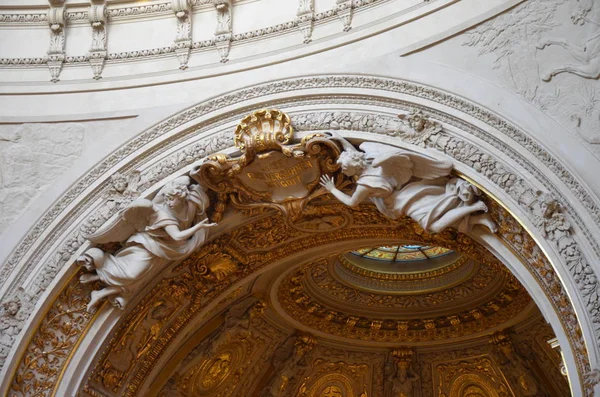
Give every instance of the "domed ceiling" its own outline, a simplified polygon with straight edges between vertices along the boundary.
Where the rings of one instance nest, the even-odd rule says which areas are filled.
[[[326,257],[302,266],[286,275],[277,286],[277,298],[285,315],[315,331],[338,337],[381,342],[420,342],[441,341],[452,344],[452,339],[471,335],[501,326],[508,326],[511,321],[534,308],[527,293],[514,277],[500,264],[483,265],[468,257],[440,247],[407,246],[368,248]]]
[[[236,289],[213,313],[221,312],[222,325],[215,327],[213,319],[206,324],[211,331],[171,369],[161,388],[160,396],[344,397],[449,396],[563,396],[569,393],[566,378],[560,374],[560,353],[549,346],[554,334],[524,288],[500,262],[483,263],[453,250],[414,242],[400,242],[392,246],[367,246],[348,251],[324,253],[313,259],[303,258],[294,265],[277,267],[265,272],[245,287]]]

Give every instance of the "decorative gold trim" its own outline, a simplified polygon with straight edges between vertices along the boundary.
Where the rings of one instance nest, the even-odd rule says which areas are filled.
[[[87,335],[92,325],[98,317],[102,309],[108,304],[108,300],[99,306],[96,311],[91,317],[83,332],[75,344],[73,348],[70,352],[59,374],[57,383],[55,385],[51,394],[52,397],[56,397],[57,390],[60,385],[65,372],[81,343]]]
[[[450,264],[434,270],[423,272],[399,273],[386,273],[368,270],[354,264],[343,255],[339,255],[340,262],[344,267],[356,274],[367,277],[377,279],[395,281],[404,281],[419,280],[431,278],[436,278],[451,272],[461,267],[469,258],[463,254]]]
[[[337,265],[335,259],[329,264],[330,272],[332,279],[344,286],[364,293],[390,296],[390,297],[414,295],[429,295],[457,287],[466,281],[478,276],[485,277],[489,277],[491,272],[497,272],[498,276],[495,281],[492,281],[487,285],[494,290],[497,289],[499,282],[506,277],[512,277],[509,271],[499,262],[493,263],[489,262],[484,266],[478,261],[466,255],[461,255],[467,263],[454,272],[462,276],[452,280],[446,280],[435,285],[430,285],[438,280],[438,278],[432,278],[421,280],[386,280],[370,279],[364,276],[344,273],[345,272],[352,272],[341,265]],[[452,273],[445,277],[454,277]],[[446,275],[443,275],[438,277],[441,279]]]
[[[507,279],[503,289],[492,297],[473,306],[430,317],[420,312],[418,319],[411,316],[403,318],[379,315],[374,308],[371,315],[362,315],[358,317],[332,307],[314,297],[306,289],[304,283],[306,272],[310,271],[312,262],[287,275],[278,287],[278,298],[282,308],[289,316],[304,325],[325,333],[345,338],[379,342],[421,342],[447,340],[452,343],[451,339],[459,338],[500,326],[523,311],[530,304],[531,299],[524,289],[512,275]]]
[[[232,158],[224,154],[218,154],[208,157],[205,162],[191,171],[190,175],[203,186],[217,193],[218,201],[215,205],[216,211],[213,215],[214,221],[221,221],[227,202],[237,209],[248,212],[273,208],[295,220],[299,219],[303,210],[309,201],[327,192],[324,188],[317,188],[321,174],[331,174],[340,168],[336,161],[340,153],[340,148],[323,134],[306,135],[298,144],[288,144],[293,137],[293,131],[289,116],[277,109],[264,109],[256,111],[242,119],[235,131],[234,143],[242,152],[241,156]],[[274,171],[275,164],[283,164]],[[255,167],[252,172],[245,172]],[[282,170],[282,166],[289,167]],[[285,196],[278,197],[285,192]]]
[[[279,216],[268,216],[244,225],[229,235],[222,236],[174,269],[180,274],[180,282],[191,286],[197,295],[180,315],[169,319],[159,330],[158,334],[151,338],[145,354],[141,356],[122,390],[128,396],[135,396],[157,359],[193,316],[203,307],[229,288],[234,283],[242,280],[272,262],[304,250],[337,242],[374,239],[406,239],[431,243],[460,251],[470,256],[482,255],[482,263],[490,263],[495,259],[490,252],[480,252],[481,248],[476,243],[466,244],[471,239],[451,229],[434,236],[425,233],[416,223],[408,219],[392,221],[382,216],[373,206],[364,205],[356,209],[348,209],[338,204],[324,205],[340,212],[347,212],[352,222],[338,230],[321,233],[305,233],[286,226],[286,220]],[[552,274],[556,272],[551,265],[546,268],[544,259],[548,261],[547,256],[534,263],[520,256],[545,292],[549,295],[549,288],[558,288],[553,296],[548,296],[550,303],[563,322],[567,320],[572,312],[571,302],[563,295],[564,301],[557,301],[563,291],[558,276],[555,283],[543,279],[535,272],[537,267]],[[152,296],[176,280],[162,280],[133,311],[122,319],[121,324],[114,330],[108,346],[101,356],[100,361],[93,370],[95,374],[102,369],[102,362],[106,359],[133,317],[149,303]],[[286,235],[279,243],[268,241],[263,251],[249,251],[245,242],[240,240],[240,235],[264,235],[275,224]],[[228,254],[234,264],[223,276],[207,272],[202,266],[202,257],[212,252]],[[569,329],[567,335],[579,366],[587,364],[587,350],[580,336]],[[506,212],[519,228],[515,233],[524,233],[522,238],[530,237],[532,246],[538,243],[508,210]],[[72,276],[61,294],[78,282]],[[37,325],[37,333],[44,319],[50,314],[50,308]],[[19,375],[17,367],[13,377],[13,383]],[[373,323],[373,329],[377,329],[379,323]],[[506,242],[509,249],[516,249]],[[498,203],[499,213],[503,207]],[[578,350],[577,343],[584,348]],[[84,337],[81,332],[77,338]],[[399,330],[408,330],[398,326]],[[253,242],[251,237],[247,243]],[[265,219],[270,221],[261,223]],[[74,349],[67,354],[71,355]]]
[[[551,258],[544,246],[536,236],[536,233],[532,231],[524,221],[497,197],[486,188],[468,176],[458,171],[454,170],[456,174],[478,188],[488,197],[510,214],[513,219],[521,226],[532,239],[542,252],[544,256],[554,271],[554,273],[559,279],[563,287],[563,292],[568,296],[569,303],[574,302],[567,289],[564,287],[566,284],[563,278],[557,270],[558,268]],[[515,250],[511,247],[507,245],[507,246],[517,257],[522,257],[522,253]],[[567,370],[567,378],[570,390],[574,390],[570,376]],[[581,384],[585,384],[583,377],[584,374],[580,370],[578,374]],[[576,311],[573,306],[573,311],[579,326],[581,323]],[[567,330],[561,317],[557,315],[560,321],[563,325],[563,329],[567,334]],[[576,347],[572,345],[572,341],[568,338],[572,349],[576,352]],[[532,273],[530,269],[527,270]]]

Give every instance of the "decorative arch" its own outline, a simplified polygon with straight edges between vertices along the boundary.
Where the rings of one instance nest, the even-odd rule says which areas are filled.
[[[497,391],[483,376],[476,374],[466,374],[458,377],[453,383],[450,392],[449,397],[500,397]]]
[[[185,110],[146,131],[113,154],[85,176],[45,215],[13,254],[0,275],[3,282],[10,281],[8,294],[16,300],[25,288],[32,297],[15,322],[22,331],[15,339],[11,354],[19,359],[4,367],[3,390],[22,396],[33,388],[48,396],[74,390],[86,383],[85,374],[93,367],[88,348],[103,345],[101,355],[106,356],[131,315],[143,322],[144,297],[131,312],[121,314],[105,307],[92,317],[83,311],[90,288],[78,284],[74,258],[88,246],[83,236],[98,228],[131,198],[111,190],[110,176],[116,172],[126,175],[140,174],[140,190],[130,194],[148,196],[167,181],[190,170],[193,163],[212,153],[231,150],[230,135],[236,122],[250,111],[268,104],[286,110],[299,130],[320,130],[335,129],[352,138],[377,140],[422,152],[434,150],[454,161],[456,171],[482,188],[502,205],[494,206],[494,214],[501,225],[501,239],[486,235],[464,236],[468,240],[485,247],[510,268],[530,291],[555,330],[563,347],[573,388],[589,395],[591,387],[583,388],[583,377],[598,361],[598,307],[596,275],[590,264],[600,250],[592,234],[600,213],[593,199],[569,172],[541,146],[503,118],[449,93],[409,82],[370,76],[313,76],[263,84],[218,97]],[[406,134],[395,115],[416,111],[414,120],[423,119],[423,129],[417,120],[414,129],[421,134]],[[221,229],[219,238],[232,235],[248,219],[236,218]],[[350,246],[360,240],[383,241],[390,235],[360,236],[348,231],[346,243]],[[166,342],[157,335],[147,357],[156,357]],[[43,366],[47,372],[44,382],[36,382],[35,369]],[[238,278],[216,287],[222,294],[233,288]],[[193,259],[188,259],[175,268],[187,267],[193,272]],[[145,358],[142,373],[152,371],[153,363]],[[304,242],[288,244],[290,252],[303,248]],[[169,284],[163,279],[150,289]],[[133,375],[142,386],[144,375]],[[420,241],[439,237],[419,235]],[[73,378],[63,378],[68,368]],[[457,244],[449,238],[447,244]],[[135,395],[135,387],[128,389]]]
[[[327,374],[318,379],[311,388],[308,393],[308,397],[359,397],[352,385],[352,381],[348,377],[343,374]]]

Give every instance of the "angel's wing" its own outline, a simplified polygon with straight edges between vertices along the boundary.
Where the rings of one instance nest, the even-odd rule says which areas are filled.
[[[395,186],[399,187],[409,181],[413,174],[413,163],[410,158],[410,152],[384,144],[369,142],[365,142],[360,145],[360,149],[365,152],[367,158],[374,167],[380,167],[384,176]]]
[[[376,167],[381,167],[388,178],[394,178],[397,183],[396,186],[400,186],[409,181],[412,176],[424,179],[434,179],[440,177],[449,175],[453,167],[452,163],[448,161],[434,159],[424,155],[379,143],[365,142],[360,145],[360,149],[366,153],[368,159],[372,159],[372,165]]]
[[[449,175],[453,168],[452,162],[445,160],[439,160],[420,154],[411,152],[409,156],[413,164],[412,172],[415,177],[426,179],[433,179]]]
[[[123,209],[111,223],[102,227],[94,234],[87,236],[88,240],[94,243],[99,244],[124,241],[136,232],[143,231],[149,223],[151,215],[155,212],[152,201],[145,199],[140,199],[131,203],[127,208]]]

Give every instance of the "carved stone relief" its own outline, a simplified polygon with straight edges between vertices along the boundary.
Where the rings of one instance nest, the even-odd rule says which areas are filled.
[[[350,279],[340,279],[336,271],[338,257],[337,254],[329,264],[327,260],[315,262],[304,273],[305,281],[311,285],[326,291],[330,297],[340,302],[347,302],[356,307],[367,309],[376,307],[390,312],[402,310],[403,313],[418,312],[427,308],[457,306],[472,301],[484,291],[497,291],[506,286],[512,295],[520,288],[516,280],[500,263],[489,263],[477,266],[475,271],[471,270],[467,277],[461,278],[462,283],[441,289],[433,287],[431,291],[424,291],[414,287],[413,291],[418,293],[408,295],[396,294],[385,294],[386,290],[374,291],[372,287],[365,291],[355,288],[361,285]],[[413,278],[399,285],[400,289],[404,286],[407,290],[418,281],[420,275],[428,279],[440,279],[439,285],[447,286],[447,281],[441,275],[436,277],[435,273],[428,274],[416,273]],[[473,261],[468,258],[464,257],[458,261],[463,263]]]
[[[338,189],[333,179],[327,175],[321,176],[321,185],[343,203],[350,206],[356,206],[367,198],[371,200],[382,214],[393,219],[403,216],[408,216],[420,223],[426,232],[438,233],[452,225],[462,232],[469,232],[476,225],[483,226],[494,232],[498,229],[487,212],[487,206],[478,198],[481,194],[475,186],[459,178],[448,178],[452,168],[451,163],[379,143],[369,142],[362,143],[359,150],[335,132],[330,132],[332,138],[341,143],[344,149],[337,161],[345,175],[354,178],[356,187],[352,195],[347,195]]]
[[[283,397],[292,394],[298,387],[298,385],[302,378],[312,367],[313,350],[317,342],[314,337],[308,334],[299,334],[290,338],[280,345],[273,355],[272,366],[274,373],[269,383],[265,388],[261,396],[268,397]]]
[[[353,10],[354,6],[353,1],[349,0],[336,0],[336,12],[338,16],[343,24],[343,30],[346,32],[352,29],[351,23],[352,25]]]
[[[504,332],[498,332],[493,334],[490,341],[495,347],[494,351],[496,360],[500,365],[506,377],[508,378],[513,390],[519,395],[528,396],[542,396],[547,395],[540,388],[539,381],[535,378],[530,364],[526,359],[516,352],[512,341]]]
[[[215,44],[219,53],[222,62],[224,63],[228,61],[228,57],[231,46],[232,36],[232,14],[233,0],[212,0],[217,13],[217,22],[215,32]]]
[[[176,279],[167,279],[157,285],[127,317],[112,340],[112,347],[96,369],[97,373],[92,379],[92,385],[88,385],[88,391],[98,387],[117,394],[126,387],[127,395],[134,395],[139,383],[135,386],[139,376],[125,375],[142,371],[153,361],[181,326],[198,310],[220,294],[239,277],[250,274],[266,260],[273,260],[279,256],[304,249],[311,244],[322,244],[330,239],[351,238],[350,234],[324,233],[312,241],[306,238],[302,240],[302,244],[291,244],[286,250],[278,252],[274,250],[258,254],[239,253],[229,238],[222,238],[209,246],[203,248],[197,255],[188,259],[173,270],[180,276]],[[231,363],[230,356],[219,355],[219,346],[225,346],[228,342],[227,332],[217,333],[219,341],[211,340],[215,348],[208,347],[207,351],[215,354],[202,373],[203,377],[209,373],[216,374],[218,368],[223,369]],[[242,338],[249,328],[247,308],[241,307],[238,314],[225,315],[232,320],[230,329],[237,331]],[[225,254],[222,247],[225,247],[226,255],[239,263],[234,272],[221,273],[218,259]],[[372,222],[378,213],[374,208],[362,220],[366,223]],[[367,236],[362,226],[356,225],[354,238]],[[389,238],[389,228],[385,227],[379,231]],[[89,324],[89,320],[81,323],[82,328]],[[256,229],[257,234],[264,233],[263,229]],[[214,365],[216,369],[210,373],[209,369]],[[56,360],[54,365],[59,365],[62,360]],[[17,386],[21,387],[22,381],[17,381]],[[207,384],[215,380],[210,377]],[[447,245],[452,240],[444,240]],[[127,382],[135,382],[126,386]],[[85,301],[79,306],[84,307]],[[362,219],[356,215],[355,219]]]
[[[266,341],[258,335],[245,333],[239,334],[234,331],[230,331],[225,342],[204,356],[198,364],[194,365],[182,375],[178,375],[174,381],[180,391],[187,396],[232,396],[238,387],[241,380],[248,375],[250,365],[259,359],[264,351]]]
[[[96,247],[88,249],[76,262],[90,272],[80,278],[80,282],[85,283],[101,281],[105,286],[102,290],[92,292],[88,309],[90,313],[105,297],[114,305],[123,309],[138,289],[162,271],[167,263],[183,259],[204,244],[208,237],[208,229],[217,225],[208,221],[206,211],[210,205],[208,196],[202,185],[192,185],[189,177],[184,176],[176,179],[161,189],[152,201],[145,199],[139,199],[131,203],[118,214],[115,220],[88,237],[91,242],[100,244],[124,242],[123,247],[113,253]],[[213,262],[211,269],[218,279],[235,268],[235,264],[226,258]],[[219,272],[214,268],[219,267]]]
[[[233,303],[229,300],[229,309],[225,312],[223,323],[207,337],[183,359],[160,392],[166,397],[174,395],[191,396],[206,396],[249,395],[268,366],[268,360],[274,353],[278,344],[286,338],[285,334],[265,321],[262,316],[265,305],[253,297],[245,297]]]
[[[299,4],[297,12],[296,23],[303,35],[305,44],[309,44],[312,40],[311,38],[313,29],[314,21],[314,0],[299,0]]]
[[[63,366],[85,331],[91,319],[91,315],[85,310],[90,290],[98,285],[92,284],[83,285],[72,281],[61,293],[50,308],[31,341],[30,348],[25,354],[20,364],[8,395],[12,397],[25,397],[34,395],[43,396],[50,396],[62,374]],[[16,319],[21,308],[26,303],[18,300],[14,300],[4,304],[4,313],[2,313],[2,333],[4,338],[13,335],[16,328],[10,325],[12,319]]]
[[[590,0],[560,0],[549,2],[542,0],[531,0],[523,3],[512,10],[491,20],[468,32],[463,45],[476,47],[479,55],[492,54],[495,58],[495,66],[502,74],[507,85],[525,99],[550,115],[558,117],[562,124],[591,145],[594,152],[599,157],[600,129],[600,84],[597,80],[600,74],[600,4]]]
[[[88,11],[89,19],[92,29],[92,41],[88,57],[94,74],[93,78],[97,80],[101,78],[102,73],[107,55],[107,23],[108,25],[106,6],[105,0],[101,2],[92,3]]]
[[[558,395],[567,395],[570,393],[567,380],[565,375],[562,371],[563,365],[561,354],[551,347],[549,343],[552,339],[552,332],[550,327],[542,321],[538,321],[532,325],[528,325],[525,329],[521,328],[510,336],[513,342],[517,353],[525,360],[532,369],[533,374],[539,379],[540,384],[548,386],[548,393]]]
[[[315,21],[324,21],[338,18],[342,21],[344,31],[349,31],[351,24],[353,11],[383,0],[338,0],[333,8],[316,14],[310,0],[300,0],[296,19],[252,31],[233,34],[232,23],[234,2],[230,0],[176,0],[136,6],[115,4],[107,4],[102,0],[94,0],[88,10],[67,12],[63,0],[51,1],[53,13],[64,11],[64,20],[70,23],[88,19],[92,25],[93,41],[91,49],[86,55],[70,56],[63,50],[67,32],[56,27],[64,23],[55,23],[59,17],[40,13],[0,13],[0,23],[21,24],[36,24],[46,22],[54,26],[52,33],[52,43],[59,44],[58,52],[35,58],[0,58],[0,67],[40,67],[47,65],[50,69],[52,82],[56,82],[63,67],[87,63],[91,64],[94,74],[93,79],[100,79],[105,62],[146,59],[175,53],[180,63],[180,69],[186,69],[192,51],[208,48],[216,48],[222,62],[227,62],[232,42],[239,42],[297,29],[303,34],[305,44],[310,42]],[[170,15],[177,17],[174,43],[170,46],[113,53],[108,53],[106,46],[96,50],[98,43],[106,43],[107,26],[113,22],[127,22]],[[217,12],[215,16],[216,23],[215,36],[209,40],[193,41],[191,33],[192,15],[194,10],[206,5],[213,5]]]
[[[83,150],[84,128],[81,124],[32,124],[8,125],[1,127],[0,134],[0,211],[2,215],[0,219],[0,234],[21,215],[29,203],[47,188],[79,158]]]
[[[174,12],[177,19],[177,31],[173,46],[175,52],[180,63],[180,69],[184,70],[187,69],[190,53],[192,46],[192,19],[191,15],[192,9],[190,2],[187,0],[172,0],[171,8]]]
[[[301,119],[295,123],[305,123],[316,129],[323,129],[330,125],[354,129],[361,125],[367,125],[376,132],[397,136],[408,142],[439,150],[468,165],[492,180],[526,208],[542,233],[555,244],[566,263],[575,281],[586,298],[588,309],[592,315],[594,324],[600,324],[600,315],[597,307],[600,301],[597,297],[598,290],[598,280],[586,259],[578,248],[571,250],[577,244],[573,236],[570,225],[559,211],[555,200],[537,192],[526,184],[526,182],[507,170],[505,165],[493,160],[491,156],[469,143],[462,142],[443,131],[433,123],[427,124],[418,112],[409,117],[405,117],[399,122],[384,119],[374,124],[368,115],[341,113],[317,113],[308,119]],[[546,224],[558,233],[549,233],[544,230]],[[546,210],[547,204],[543,203],[550,199],[550,209]],[[600,329],[600,325],[595,325],[597,334]],[[302,125],[296,127],[303,129]],[[599,213],[595,211],[591,214]]]
[[[536,352],[534,356],[523,348],[516,346],[516,354],[521,362],[527,362],[527,374],[521,370],[516,370],[512,367],[503,365],[506,360],[504,356],[498,357],[494,343],[487,343],[483,342],[475,346],[459,348],[449,351],[434,353],[417,353],[415,360],[419,363],[418,367],[421,385],[420,391],[422,396],[442,394],[451,397],[464,395],[469,385],[478,386],[481,395],[490,397],[503,396],[509,397],[530,395],[570,395],[568,388],[568,383],[563,376],[555,377],[549,374],[557,374],[559,366],[549,358],[548,352]],[[518,335],[519,341],[515,344],[531,346],[536,345],[537,334],[549,328],[543,318],[539,317],[523,327],[514,335]],[[535,394],[531,394],[531,390],[522,389],[529,383],[518,380],[526,377],[531,381],[539,382],[539,387]],[[528,357],[535,357],[532,361]]]
[[[372,357],[363,357],[363,362],[359,363],[337,362],[331,362],[323,358],[319,358],[313,361],[311,371],[307,372],[306,380],[300,385],[298,392],[298,397],[357,397],[367,395],[367,390],[371,389],[372,377],[372,362],[365,360]]]
[[[444,340],[467,335],[497,326],[511,317],[523,311],[530,301],[524,289],[512,277],[506,278],[504,288],[495,288],[497,295],[487,296],[482,300],[471,298],[472,305],[459,304],[462,288],[447,289],[448,298],[462,309],[446,309],[443,316],[428,315],[429,310],[441,310],[439,306],[444,303],[436,300],[437,295],[386,296],[388,294],[364,292],[332,280],[332,276],[323,277],[320,273],[330,260],[321,260],[306,265],[286,277],[278,288],[278,298],[284,311],[294,319],[305,325],[323,332],[341,337],[369,341],[401,341],[412,342],[421,341]],[[355,316],[340,308],[345,303],[351,303],[353,310],[360,310],[371,315]],[[452,245],[452,249],[470,251],[475,249],[464,239],[462,245]],[[424,242],[422,234],[405,232],[405,237],[414,241],[418,240]],[[502,272],[501,266],[493,265],[493,259],[480,257],[484,262],[492,264],[492,273]],[[399,222],[393,228],[406,229],[414,228],[414,224]],[[386,309],[390,303],[400,305],[403,310],[391,311]],[[316,285],[318,293],[314,293],[316,279],[327,279],[328,283],[320,283]],[[471,288],[470,281],[466,281],[462,287],[467,290]],[[440,244],[443,238],[436,238],[435,243]],[[410,309],[420,305],[419,310],[411,311]],[[363,208],[363,212],[371,212]]]
[[[51,76],[51,81],[55,83],[59,81],[59,77],[65,57],[65,40],[66,36],[65,31],[65,11],[64,0],[49,0],[50,6],[47,18],[50,30],[50,41],[47,53],[46,60]]]
[[[451,362],[446,364],[437,364],[435,367],[436,394],[442,395],[455,396],[469,395],[468,387],[471,385],[471,394],[476,390],[484,396],[489,397],[508,397],[515,394],[510,393],[509,388],[501,372],[490,357],[481,356],[455,362]],[[473,390],[473,385],[477,388]]]
[[[146,137],[142,138],[142,140],[138,141],[136,144],[142,144],[142,142],[147,142],[146,138],[147,139],[150,138],[153,134],[158,132],[159,131],[164,128],[166,129],[173,128],[173,125],[175,125],[179,122],[181,122],[186,119],[189,119],[189,117],[193,117],[193,112],[190,112],[180,118],[179,121],[175,122],[166,123],[158,127],[154,130]],[[172,169],[176,169],[179,165],[179,160],[175,160],[168,166]],[[78,247],[81,245],[82,241],[75,238],[70,244],[74,244],[74,246],[72,247]],[[52,265],[56,268],[62,266],[62,264],[64,260],[63,259],[59,259]],[[51,280],[52,278],[51,276],[45,275],[42,279],[45,277],[48,280],[42,280],[42,282],[38,285],[41,285],[42,291],[43,289],[44,282]],[[451,139],[442,139],[441,142],[444,142],[449,144],[452,145],[454,144]],[[502,179],[495,178],[495,176],[494,172],[489,173],[493,177],[492,179],[494,180],[501,181]],[[184,162],[188,161],[186,156],[181,157],[181,163],[186,163]],[[118,156],[116,157],[126,154],[129,149],[120,152]],[[65,251],[67,257],[69,252],[74,252],[73,248],[70,248],[69,251]],[[587,265],[588,267],[587,263],[583,263],[581,268],[585,269]],[[477,168],[477,164],[481,164],[479,162],[475,162],[473,167]],[[79,186],[73,191],[76,192],[80,189],[81,189],[81,186]],[[20,257],[18,256],[21,255],[18,250],[16,257]],[[154,175],[159,175],[161,171],[162,172],[168,172],[162,170],[158,173]],[[489,163],[493,163],[492,159],[488,159]],[[559,170],[556,172],[560,171],[560,167],[557,165],[558,168],[553,168]],[[448,152],[449,154],[453,154],[455,152],[449,151]],[[228,144],[224,143],[223,143],[223,148]],[[11,264],[9,261],[9,264],[8,269],[10,269]],[[508,175],[508,180],[511,180],[510,175]],[[34,295],[33,300],[38,299]],[[570,212],[569,211],[569,216],[572,216]],[[65,204],[61,202],[61,206]],[[100,223],[102,222],[96,221],[96,223]],[[533,194],[532,197],[535,197],[535,194]],[[6,269],[4,269],[4,274],[6,271]],[[64,202],[68,202],[68,198],[67,200]],[[486,174],[487,176],[487,172],[486,170]],[[88,182],[84,182],[84,184],[86,183]],[[93,180],[93,177],[89,177],[92,178]],[[134,145],[132,147],[136,145],[134,144]]]
[[[219,221],[227,204],[244,211],[256,210],[260,211],[270,207],[277,209],[293,220],[298,219],[310,200],[325,192],[316,188],[321,174],[334,172],[339,167],[334,163],[340,151],[335,143],[322,134],[311,134],[304,137],[297,144],[292,141],[293,131],[289,117],[285,113],[272,109],[258,110],[244,118],[236,128],[234,142],[241,152],[241,156],[232,157],[222,154],[211,156],[191,171],[190,175],[201,184],[210,188],[218,195],[219,201],[215,205],[214,219]]]
[[[414,353],[412,349],[404,347],[404,348],[395,349],[391,355],[393,358],[392,371],[390,371],[390,361],[386,362],[386,369],[388,373],[386,377],[386,383],[389,383],[388,390],[391,390],[391,395],[396,396],[415,397],[415,393],[420,377],[415,371],[412,364]]]

